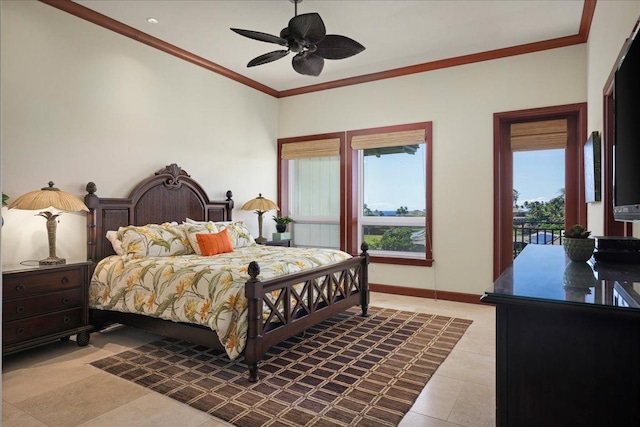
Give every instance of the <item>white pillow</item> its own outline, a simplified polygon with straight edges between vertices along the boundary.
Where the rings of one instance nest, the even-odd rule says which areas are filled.
[[[209,223],[210,222],[214,223],[216,225],[223,224],[221,225],[231,224],[234,222],[232,221],[223,221],[219,222],[207,221],[199,221],[188,218],[186,218],[186,220],[182,223],[185,224],[200,224],[200,225]]]

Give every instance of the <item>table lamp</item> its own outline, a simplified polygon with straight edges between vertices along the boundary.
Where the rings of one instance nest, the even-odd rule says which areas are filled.
[[[61,211],[66,211],[70,212],[79,211],[90,211],[81,200],[72,194],[62,191],[54,187],[54,183],[50,181],[48,186],[36,191],[32,191],[17,198],[9,205],[8,209],[36,210],[45,209],[52,207]],[[47,210],[35,215],[45,217],[48,236],[49,252],[49,257],[39,261],[39,265],[50,265],[65,264],[66,260],[56,256],[56,232],[57,224],[55,220],[62,212],[55,214]]]
[[[259,196],[247,202],[243,205],[242,210],[253,210],[258,216],[259,237],[255,239],[256,243],[262,244],[266,243],[267,239],[262,236],[262,217],[265,212],[272,210],[279,210],[279,208],[274,202],[270,200],[265,198],[259,192]]]

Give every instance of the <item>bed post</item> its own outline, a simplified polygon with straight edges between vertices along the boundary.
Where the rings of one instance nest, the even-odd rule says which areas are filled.
[[[360,269],[361,299],[362,317],[368,317],[369,294],[368,279],[368,272],[369,256],[368,251],[369,247],[367,243],[363,242],[361,245],[361,249],[362,251],[360,255],[363,259]]]
[[[234,202],[232,199],[233,195],[231,190],[226,191],[226,200],[225,200],[227,204],[225,212],[225,216],[224,220],[227,221],[231,219],[232,217],[232,211],[234,207]]]
[[[89,208],[89,212],[87,215],[87,260],[95,262],[97,255],[97,210],[99,203],[99,198],[95,193],[97,190],[96,184],[90,181],[86,186],[87,195],[84,198],[85,205]]]
[[[263,287],[262,283],[257,277],[260,272],[260,268],[257,262],[253,261],[249,264],[248,271],[250,278],[245,285],[245,295],[248,300],[248,324],[247,341],[245,349],[245,359],[249,369],[249,381],[254,382],[258,381],[258,363],[262,358],[264,354],[262,346],[262,325],[263,303]]]

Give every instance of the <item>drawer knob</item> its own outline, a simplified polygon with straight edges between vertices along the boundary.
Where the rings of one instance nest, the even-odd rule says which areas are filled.
[[[16,309],[17,313],[23,313],[25,310],[24,306],[18,306]]]
[[[17,291],[20,292],[24,291],[25,287],[25,285],[21,283],[17,285],[16,288]]]
[[[67,298],[63,298],[62,301],[62,303],[66,305],[67,304],[69,303],[69,299]]]
[[[64,316],[63,321],[64,324],[66,324],[70,323],[71,319],[69,316]]]
[[[24,328],[21,327],[17,329],[16,332],[19,335],[23,334],[25,332]]]
[[[65,275],[61,280],[62,284],[66,284],[70,281],[69,280]]]

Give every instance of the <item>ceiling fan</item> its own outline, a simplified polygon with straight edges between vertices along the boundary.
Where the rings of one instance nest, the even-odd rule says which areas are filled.
[[[278,44],[288,49],[278,50],[261,55],[251,60],[246,67],[250,67],[265,64],[282,58],[292,52],[296,53],[292,60],[292,64],[295,71],[303,75],[318,76],[322,72],[324,65],[324,59],[344,59],[362,52],[366,48],[359,43],[347,37],[339,35],[327,35],[324,23],[318,13],[297,14],[297,5],[303,0],[289,0],[295,4],[294,16],[289,22],[288,26],[281,31],[279,36],[270,35],[266,33],[243,29],[231,28],[236,33],[249,38],[270,43]]]

